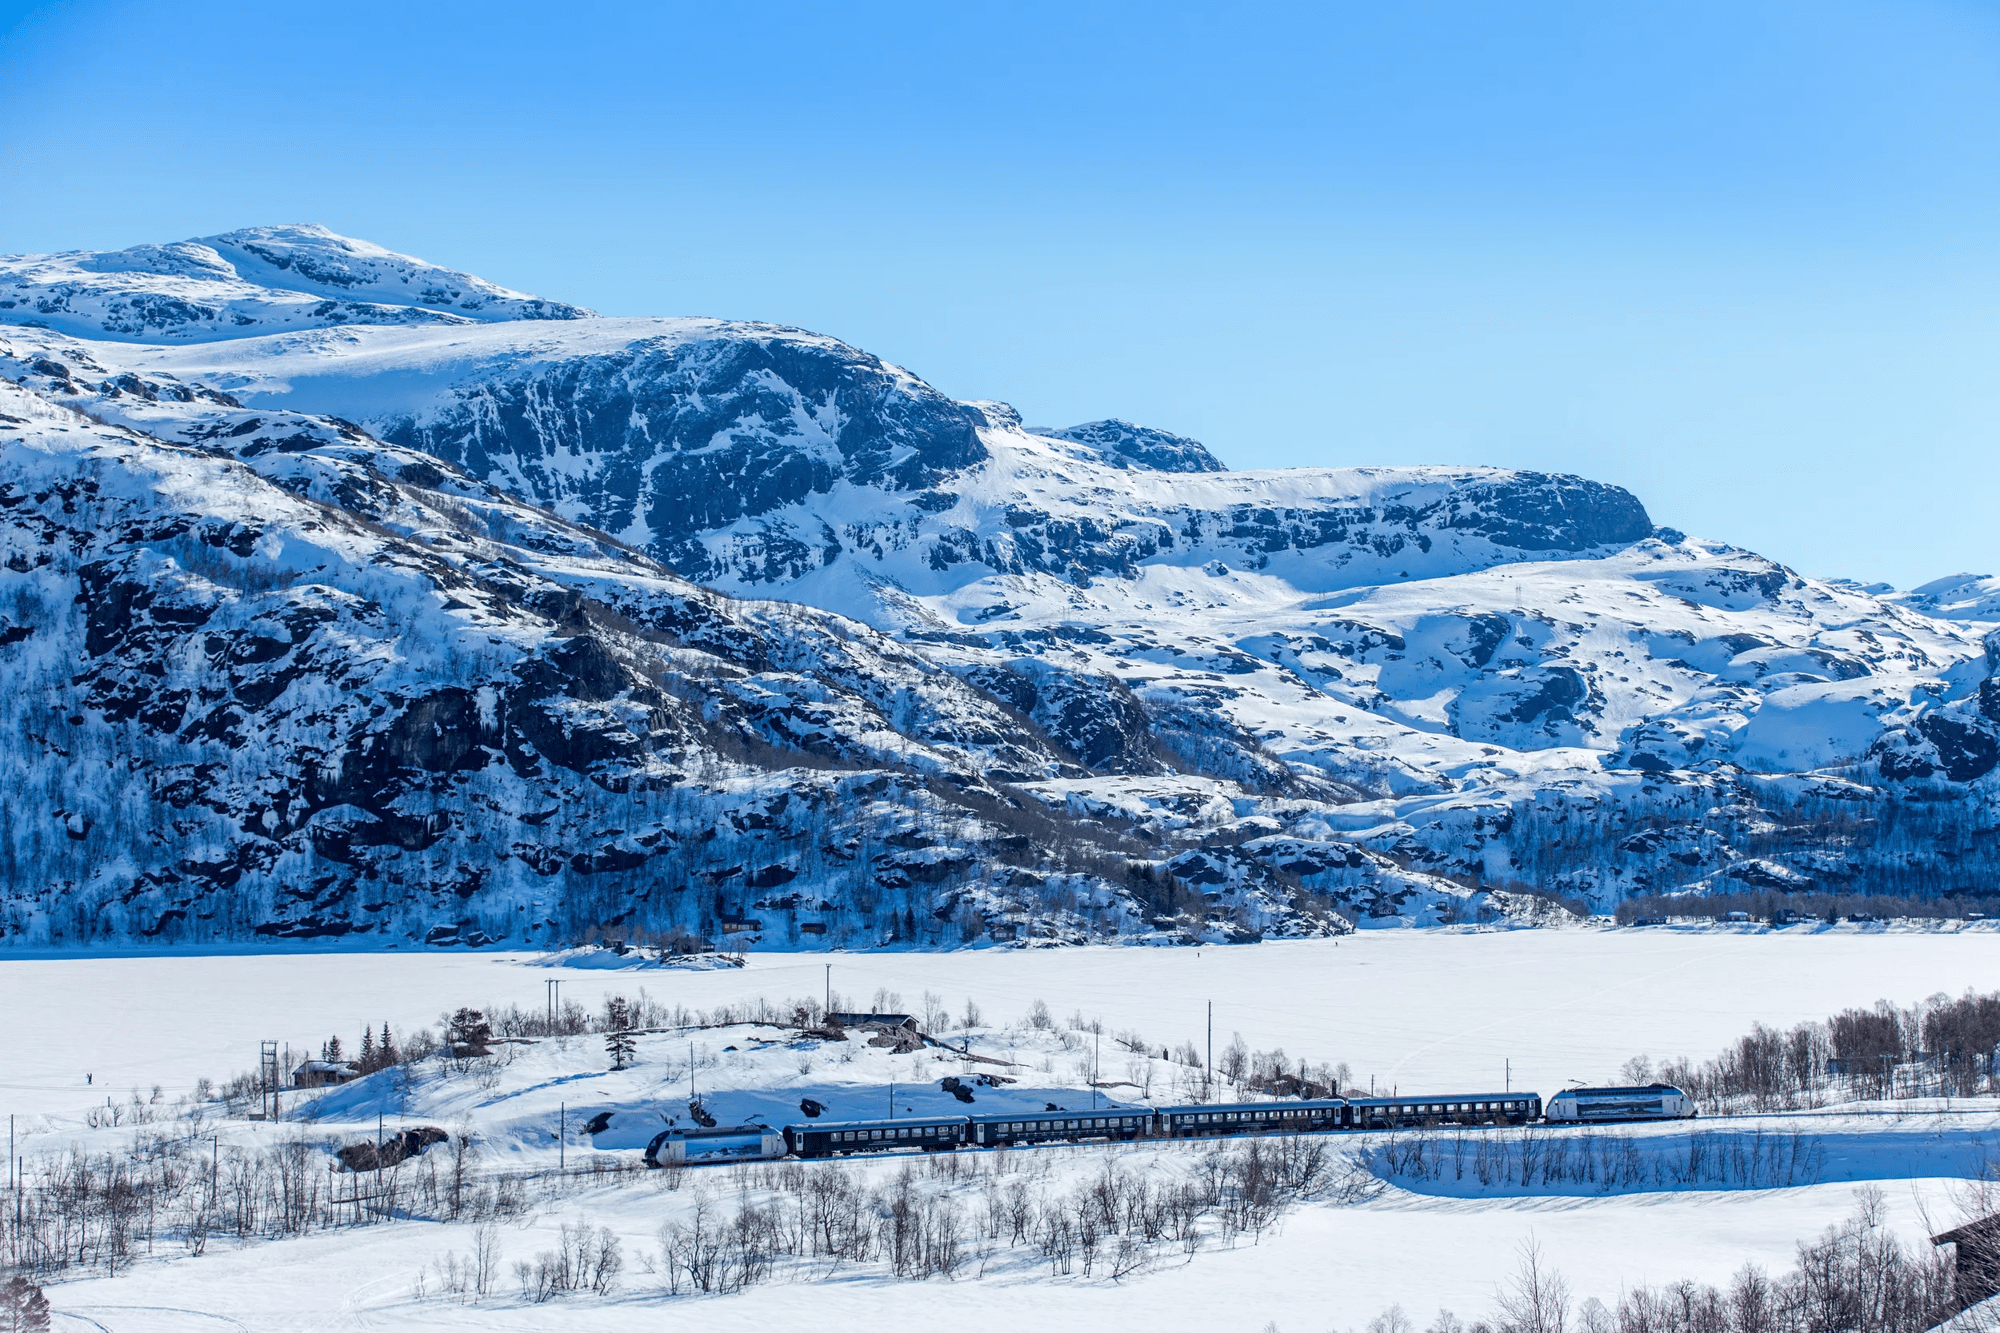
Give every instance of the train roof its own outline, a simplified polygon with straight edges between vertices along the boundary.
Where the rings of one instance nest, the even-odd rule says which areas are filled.
[[[1194,1113],[1222,1113],[1272,1109],[1277,1108],[1308,1108],[1337,1109],[1348,1104],[1347,1099],[1287,1099],[1245,1103],[1176,1105],[1157,1108],[1160,1114],[1167,1115]]]
[[[1408,1097],[1366,1098],[1347,1099],[1351,1105],[1364,1107],[1456,1102],[1523,1100],[1538,1098],[1540,1094],[1529,1089],[1522,1092],[1447,1094],[1414,1094]]]
[[[969,1118],[963,1115],[941,1115],[937,1117],[927,1117],[912,1115],[889,1119],[881,1119],[850,1121],[812,1121],[785,1125],[786,1130],[803,1131],[851,1130],[895,1127],[951,1125],[963,1124]]]
[[[1152,1108],[1107,1106],[1089,1109],[1028,1112],[995,1112],[964,1117],[976,1123],[997,1123],[1017,1121],[1049,1121],[1083,1117],[1109,1116],[1152,1115]]]
[[[1631,1086],[1580,1087],[1564,1089],[1563,1093],[1581,1096],[1599,1096],[1649,1094],[1672,1094],[1681,1095],[1681,1090],[1675,1086],[1657,1083],[1647,1085]]]

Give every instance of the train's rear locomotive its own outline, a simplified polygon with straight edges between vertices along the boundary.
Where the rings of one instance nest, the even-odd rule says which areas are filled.
[[[1626,1087],[1581,1087],[1563,1090],[1549,1100],[1546,1118],[1550,1123],[1599,1122],[1691,1118],[1698,1114],[1694,1099],[1675,1086],[1656,1083],[1650,1085]]]

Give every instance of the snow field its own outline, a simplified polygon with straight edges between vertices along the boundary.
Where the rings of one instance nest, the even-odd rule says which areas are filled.
[[[1185,1260],[1168,1246],[1153,1267],[1117,1281],[1053,1276],[1034,1248],[981,1239],[957,1281],[895,1282],[873,1265],[842,1271],[823,1261],[792,1264],[773,1281],[727,1296],[663,1297],[663,1275],[644,1271],[662,1221],[686,1216],[695,1188],[730,1206],[759,1168],[721,1168],[670,1191],[658,1174],[541,1201],[528,1216],[501,1227],[502,1282],[496,1295],[471,1305],[413,1295],[420,1277],[436,1292],[435,1264],[450,1252],[463,1259],[474,1247],[471,1225],[412,1223],[368,1227],[142,1265],[115,1279],[92,1278],[51,1288],[55,1307],[116,1333],[180,1326],[155,1322],[163,1306],[274,1333],[358,1328],[637,1329],[680,1317],[712,1330],[865,1329],[929,1325],[942,1309],[974,1312],[981,1327],[1109,1327],[1211,1333],[1215,1330],[1353,1330],[1393,1303],[1425,1319],[1442,1305],[1468,1317],[1485,1312],[1530,1237],[1583,1296],[1613,1301],[1621,1288],[1692,1278],[1718,1283],[1747,1261],[1782,1271],[1797,1239],[1810,1238],[1852,1210],[1853,1187],[1845,1183],[1758,1193],[1690,1192],[1587,1199],[1445,1200],[1389,1189],[1360,1205],[1308,1204],[1292,1209],[1275,1229],[1227,1248],[1211,1245]],[[559,1226],[580,1221],[614,1230],[627,1260],[619,1292],[608,1298],[572,1297],[537,1306],[519,1300],[511,1265],[555,1246]],[[1894,1182],[1885,1190],[1889,1222],[1915,1244],[1951,1206],[1952,1181],[1927,1177]],[[1136,1171],[1187,1150],[1068,1148],[1018,1154],[1046,1159],[1050,1185],[1075,1184],[1102,1168],[1106,1155]],[[887,1185],[906,1161],[880,1160],[841,1165],[875,1187]],[[975,1213],[978,1185],[969,1181],[958,1192]]]

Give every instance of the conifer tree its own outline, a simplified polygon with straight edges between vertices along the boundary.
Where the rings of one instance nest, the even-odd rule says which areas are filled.
[[[630,1030],[631,1020],[629,1007],[623,998],[614,996],[607,1000],[607,1023],[606,1046],[614,1070],[622,1070],[633,1062],[636,1048],[636,1038]]]
[[[51,1307],[40,1286],[24,1277],[17,1276],[0,1285],[0,1329],[8,1333],[46,1333],[51,1327]]]

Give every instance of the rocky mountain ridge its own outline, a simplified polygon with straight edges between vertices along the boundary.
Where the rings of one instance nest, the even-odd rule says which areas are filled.
[[[0,652],[18,659],[16,786],[31,793],[0,839],[20,885],[0,919],[12,940],[342,935],[463,942],[573,938],[594,928],[866,944],[1145,936],[1219,939],[1518,914],[1538,891],[1605,907],[1636,893],[1693,890],[1971,892],[1991,876],[2000,701],[1991,582],[1963,576],[1910,592],[1811,579],[1748,552],[1656,527],[1635,496],[1582,478],[1461,467],[1230,472],[1196,441],[1116,420],[1030,431],[1006,404],[954,402],[904,370],[819,334],[722,320],[597,318],[315,229],[261,228],[177,247],[0,260],[0,445],[9,451]],[[220,318],[110,328],[155,295],[245,313],[234,335]]]

